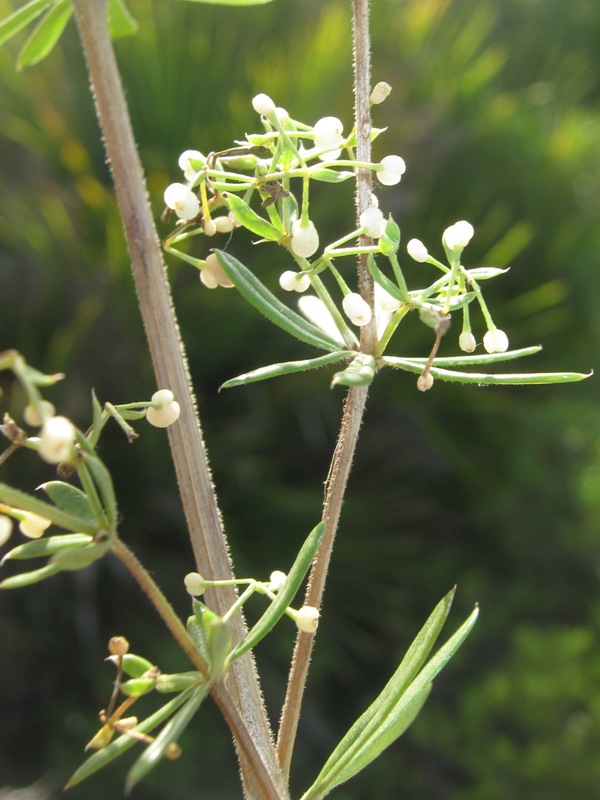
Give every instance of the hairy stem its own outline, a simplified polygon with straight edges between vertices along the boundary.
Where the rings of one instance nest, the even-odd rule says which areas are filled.
[[[344,408],[340,431],[333,455],[326,485],[323,512],[325,527],[324,538],[312,567],[304,604],[319,608],[322,601],[333,546],[368,395],[368,385],[349,389]],[[367,0],[353,0],[354,68],[355,118],[357,134],[357,160],[371,162],[370,68],[369,8]],[[315,637],[305,633],[299,633],[296,642],[278,734],[277,755],[281,768],[287,778],[289,773],[309,664]],[[371,170],[358,169],[356,191],[357,218],[370,204],[372,183]],[[373,282],[367,266],[367,255],[361,254],[358,260],[359,286],[362,295],[373,308]],[[373,353],[377,348],[375,317],[374,313],[371,323],[361,329],[361,352]],[[373,243],[367,237],[361,237],[361,246]]]
[[[180,421],[169,428],[169,438],[181,496],[198,570],[208,578],[227,579],[232,578],[232,570],[190,382],[184,350],[180,337],[164,265],[149,203],[142,169],[134,140],[123,90],[108,30],[106,0],[73,0],[77,20],[109,162],[111,167],[131,260],[138,299],[158,386],[171,389],[181,407]],[[275,757],[271,733],[260,691],[253,659],[241,658],[228,674],[227,689],[254,744],[254,758],[240,760],[248,797],[285,797]],[[237,597],[232,587],[212,594],[208,603],[222,615]],[[245,631],[242,615],[232,621],[234,640],[239,640]],[[279,787],[268,794],[262,793],[268,781]],[[254,777],[266,769],[270,773],[257,784]]]

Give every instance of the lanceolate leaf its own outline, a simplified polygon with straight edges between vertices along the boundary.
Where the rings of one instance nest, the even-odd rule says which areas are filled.
[[[111,38],[116,39],[132,35],[136,33],[139,25],[126,6],[123,0],[108,0],[108,19]]]
[[[238,196],[230,193],[227,196],[231,210],[239,222],[249,230],[265,239],[277,242],[282,238],[283,232],[259,215]]]
[[[305,541],[289,572],[285,583],[269,606],[266,611],[238,646],[234,649],[229,658],[229,664],[255,646],[274,626],[283,615],[295,596],[306,574],[322,540],[324,532],[324,523],[319,523],[311,532]]]
[[[139,741],[131,735],[122,735],[117,739],[91,755],[75,772],[66,785],[65,789],[75,786],[124,753]],[[135,727],[131,733],[149,733],[171,715],[184,703],[189,699],[194,690],[191,688],[182,692],[141,723]]]
[[[292,310],[287,307],[260,282],[253,273],[234,257],[223,251],[215,251],[220,263],[228,276],[245,299],[272,322],[293,336],[306,343],[331,352],[339,352],[339,343],[330,338],[323,332]]]
[[[0,483],[0,501],[20,509],[34,513],[49,520],[60,527],[73,532],[95,534],[96,526],[87,519],[60,509],[5,484]]]
[[[19,545],[4,555],[0,565],[9,560],[24,560],[51,556],[63,550],[67,549],[80,548],[88,545],[93,542],[93,537],[86,534],[72,533],[74,534],[63,534],[59,536],[46,537]]]
[[[432,366],[429,371],[434,378],[450,382],[469,383],[481,385],[514,385],[537,384],[547,384],[577,382],[589,377],[592,373],[587,374],[566,372],[560,373],[506,373],[502,374],[469,373],[449,370]],[[416,364],[413,360],[387,356],[381,358],[381,364],[399,368],[410,372],[421,373],[424,365]]]
[[[48,55],[57,43],[73,12],[73,8],[69,0],[58,0],[50,9],[36,27],[20,52],[17,62],[18,69],[36,64]]]
[[[458,649],[472,629],[478,614],[477,608],[459,629],[424,667],[420,668],[440,632],[452,598],[449,594],[436,608],[408,652],[402,663],[382,693],[367,711],[354,725],[335,750],[311,788],[305,794],[301,800],[316,800],[325,796],[331,789],[347,780],[366,766],[407,729],[422,706],[430,690],[432,681]]]
[[[148,746],[137,760],[129,772],[126,781],[126,794],[144,777],[152,770],[165,755],[167,748],[179,738],[196,713],[208,690],[208,683],[202,683],[194,691],[192,695],[167,724],[153,742]]]
[[[40,486],[55,504],[63,510],[74,514],[81,518],[85,519],[92,524],[94,523],[94,516],[88,499],[84,492],[70,484],[60,481],[51,481]]]
[[[220,388],[230,388],[276,377],[286,374],[306,371],[322,367],[354,356],[356,354],[352,351],[338,351],[340,352],[330,354],[312,359],[308,359],[296,361],[286,362],[265,366],[226,381]]]
[[[0,22],[0,45],[3,44],[24,28],[50,6],[51,0],[31,0],[31,1]]]

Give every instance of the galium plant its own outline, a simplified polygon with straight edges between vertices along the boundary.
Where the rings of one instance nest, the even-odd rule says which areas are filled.
[[[83,569],[112,553],[144,590],[194,668],[178,674],[165,673],[147,657],[131,653],[125,637],[111,637],[108,650],[117,674],[111,696],[99,715],[99,728],[85,749],[93,751],[66,785],[74,786],[136,745],[143,749],[126,776],[131,789],[162,759],[180,756],[178,740],[209,694],[216,701],[235,739],[245,797],[286,800],[297,725],[332,547],[369,388],[381,369],[389,367],[417,375],[417,389],[428,392],[437,380],[478,384],[532,384],[579,381],[582,373],[489,372],[498,363],[535,354],[539,346],[510,351],[508,335],[496,326],[480,286],[505,270],[470,265],[466,249],[475,231],[464,219],[448,226],[437,244],[410,239],[404,250],[398,224],[380,205],[373,185],[397,186],[407,166],[397,153],[373,162],[370,142],[384,132],[371,126],[371,107],[384,101],[391,88],[383,82],[371,88],[367,1],[354,0],[355,102],[354,124],[349,129],[335,116],[302,123],[263,92],[252,99],[259,130],[225,148],[205,154],[189,149],[179,157],[180,177],[164,190],[165,216],[175,221],[163,249],[196,268],[206,288],[234,288],[271,323],[322,354],[310,358],[263,366],[224,382],[226,388],[336,364],[331,386],[348,387],[340,431],[326,485],[322,514],[287,571],[277,570],[267,579],[235,576],[211,478],[180,338],[110,38],[135,32],[136,24],[121,0],[32,0],[0,25],[1,42],[44,14],[19,56],[20,66],[32,65],[49,53],[74,11],[80,32],[132,261],[133,272],[159,389],[148,400],[103,406],[93,394],[89,428],[80,430],[43,397],[43,390],[64,376],[41,374],[13,349],[0,354],[0,369],[13,371],[28,400],[20,423],[5,415],[1,430],[8,440],[0,464],[19,448],[31,449],[59,475],[40,486],[47,500],[0,483],[0,544],[8,542],[15,522],[28,541],[13,546],[1,562],[26,566],[1,580],[0,589],[13,589],[35,584],[60,572]],[[117,499],[110,473],[96,449],[105,425],[114,420],[131,443],[139,434],[133,423],[145,421],[168,432],[198,569],[182,577],[182,587],[191,597],[191,612],[185,623],[179,619],[156,583],[119,536]],[[344,735],[300,800],[319,800],[370,763],[409,727],[430,693],[433,680],[464,641],[476,621],[477,609],[432,656],[454,594],[453,589],[436,606],[382,692]],[[286,616],[299,631],[276,743],[263,705],[252,650]],[[356,219],[341,238],[325,244],[309,200],[315,181],[335,187],[344,180],[356,182]],[[275,293],[264,284],[259,266],[246,266],[227,251],[230,237],[240,235],[244,227],[261,246],[277,245],[287,260]],[[397,329],[415,318],[433,331],[430,353],[396,355],[389,350],[402,347]],[[143,718],[130,713],[143,707],[143,696],[153,692],[172,696],[157,711]],[[256,623],[248,630],[242,609],[255,595],[267,605]],[[409,288],[403,267],[408,258],[423,265],[420,285]],[[451,332],[458,348],[455,356],[438,357],[439,342]],[[304,600],[295,600],[308,574]],[[288,302],[298,294],[299,314]]]

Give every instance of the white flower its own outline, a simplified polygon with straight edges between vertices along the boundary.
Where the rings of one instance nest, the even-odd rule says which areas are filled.
[[[364,326],[370,322],[372,314],[371,309],[367,302],[363,299],[361,295],[357,293],[349,293],[343,298],[342,305],[344,311],[350,320],[357,326]]]
[[[21,513],[22,517],[19,523],[19,528],[26,537],[34,539],[40,538],[51,523],[49,520],[31,512],[22,511]]]
[[[62,416],[55,416],[46,420],[42,428],[40,435],[40,443],[38,449],[39,455],[47,462],[53,464],[57,464],[67,459],[70,455],[72,451],[75,439],[75,428],[71,421]]]
[[[427,391],[433,387],[434,379],[430,372],[426,372],[428,373],[420,375],[417,381],[417,388],[423,392]]]
[[[381,81],[376,84],[372,91],[369,99],[371,105],[376,105],[382,103],[389,95],[393,88],[385,81]]]
[[[306,291],[310,285],[310,279],[308,275],[304,273],[298,273],[291,270],[287,270],[280,275],[279,281],[280,287],[286,291],[295,291],[299,293]]]
[[[309,219],[306,226],[303,226],[301,220],[296,220],[292,226],[291,248],[297,256],[307,258],[314,254],[318,250],[319,244],[319,238],[318,233],[313,223]]]
[[[484,336],[483,340],[483,344],[486,351],[491,354],[496,353],[502,353],[507,351],[509,344],[508,338],[505,332],[499,329],[496,328],[488,330]]]
[[[260,93],[253,98],[252,105],[255,111],[262,116],[268,116],[276,111],[276,106],[272,99],[266,93]]]
[[[298,307],[301,313],[311,322],[322,330],[343,347],[345,346],[344,341],[331,314],[321,299],[313,295],[303,295],[298,300]]]
[[[342,134],[343,130],[343,124],[338,118],[331,116],[320,118],[314,125],[314,141],[317,149],[330,151],[338,148],[342,145],[344,138]]]
[[[471,331],[463,331],[459,337],[459,348],[463,351],[468,353],[472,353],[476,348],[476,341],[474,336]]]
[[[4,545],[8,540],[11,534],[13,525],[11,518],[3,514],[0,514],[0,546]]]
[[[228,277],[215,254],[212,253],[207,256],[205,263],[200,272],[200,279],[204,286],[210,289],[216,288],[220,286],[224,288],[233,288],[234,285]]]
[[[442,240],[445,245],[449,250],[462,249],[469,243],[474,233],[474,227],[468,222],[463,220],[456,223],[445,230],[443,235]]]
[[[376,288],[375,293],[378,306],[385,312],[392,313],[399,309],[402,304],[402,301],[393,296],[378,284],[374,284]]]
[[[204,580],[200,574],[196,572],[189,572],[184,578],[186,590],[191,596],[199,596],[203,594],[206,588],[206,585]]]
[[[161,389],[153,394],[151,400],[154,405],[147,408],[146,417],[149,423],[156,427],[162,428],[167,427],[176,421],[180,414],[180,406],[174,399],[173,393],[167,389]]]
[[[185,184],[179,183],[173,183],[168,186],[164,193],[164,201],[168,208],[173,209],[180,219],[189,220],[194,219],[200,213],[200,203],[198,198]]]
[[[272,592],[276,593],[281,590],[285,584],[287,576],[284,572],[280,571],[274,571],[270,576],[269,584],[269,588]]]
[[[377,178],[381,184],[388,186],[395,185],[399,183],[406,169],[405,161],[399,156],[395,155],[387,155],[380,162],[384,169],[376,172]]]
[[[413,237],[407,244],[407,251],[410,257],[419,262],[425,262],[428,256],[428,251],[424,244],[419,240]]]
[[[360,225],[366,235],[372,238],[378,238],[384,234],[386,226],[386,221],[382,211],[377,207],[372,206],[363,211],[360,217]]]
[[[205,235],[210,236],[214,236],[217,232],[217,228],[216,224],[212,218],[208,218],[203,220],[203,228]]]
[[[281,126],[286,126],[285,125],[289,120],[289,112],[285,108],[281,107],[275,107],[275,113],[277,118]]]
[[[199,163],[204,164],[205,158],[202,153],[196,150],[185,150],[180,156],[178,161],[179,167],[183,170],[184,176],[188,181],[192,181],[196,176],[198,171],[194,167],[192,161],[201,162]]]
[[[23,413],[24,420],[29,426],[38,427],[43,424],[43,418],[51,417],[54,416],[55,408],[49,401],[42,400],[36,405],[31,403],[26,406]]]
[[[308,633],[314,633],[317,629],[320,615],[318,610],[316,608],[309,606],[304,606],[296,612],[295,622],[300,631]]]

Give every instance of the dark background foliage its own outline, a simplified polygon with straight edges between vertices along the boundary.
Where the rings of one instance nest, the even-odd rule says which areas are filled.
[[[410,376],[383,373],[373,386],[327,591],[294,768],[296,793],[307,785],[342,734],[384,684],[432,606],[455,582],[459,586],[449,630],[479,601],[483,614],[473,636],[438,680],[424,711],[404,738],[336,796],[345,800],[401,797],[433,800],[590,799],[600,795],[600,670],[598,580],[599,567],[600,435],[595,379],[573,386],[481,389],[440,384],[422,396]],[[378,193],[401,226],[404,242],[416,235],[435,252],[446,225],[467,218],[477,230],[467,252],[470,262],[512,267],[487,289],[496,322],[517,346],[544,344],[531,369],[587,371],[595,366],[598,343],[598,254],[600,242],[600,6],[592,0],[373,0],[373,78],[393,84],[393,94],[373,115],[389,132],[376,143],[376,157],[396,151],[409,166],[401,185]],[[16,347],[37,367],[68,374],[48,395],[83,428],[90,421],[89,390],[116,403],[147,398],[155,388],[79,46],[72,25],[60,46],[41,66],[16,74],[13,47],[0,50],[0,349]],[[307,123],[332,113],[351,125],[350,4],[339,0],[285,1],[239,9],[150,0],[131,0],[141,31],[116,45],[157,218],[164,186],[178,177],[177,156],[185,148],[221,149],[257,125],[249,98],[263,90]],[[191,268],[171,263],[173,288],[237,572],[264,576],[289,564],[299,543],[319,517],[322,488],[344,396],[317,372],[217,394],[222,380],[259,365],[306,354],[228,292],[204,290]],[[40,797],[58,797],[110,694],[112,673],[103,662],[108,636],[124,633],[134,649],[170,671],[187,666],[143,597],[114,560],[0,598],[0,797],[12,797],[8,788],[37,784]],[[164,433],[141,425],[141,439],[129,447],[117,429],[108,429],[100,452],[114,472],[122,518],[121,533],[158,577],[182,615],[188,610],[180,578],[193,566]],[[183,758],[160,767],[132,796],[152,800],[239,797],[235,761],[225,727],[209,704],[185,737]],[[294,635],[286,624],[257,651],[270,713],[277,720]],[[312,198],[323,240],[347,229],[351,197],[326,186]],[[48,468],[20,452],[3,467],[1,478],[29,490],[48,478]],[[287,266],[280,254],[235,242],[236,252],[269,283]],[[116,766],[71,793],[75,799],[120,796],[124,769]],[[428,332],[409,321],[397,353],[426,354]],[[4,408],[18,418],[23,399],[6,375],[0,375]],[[424,265],[407,266],[414,286]],[[457,349],[452,331],[443,345],[446,354]]]

